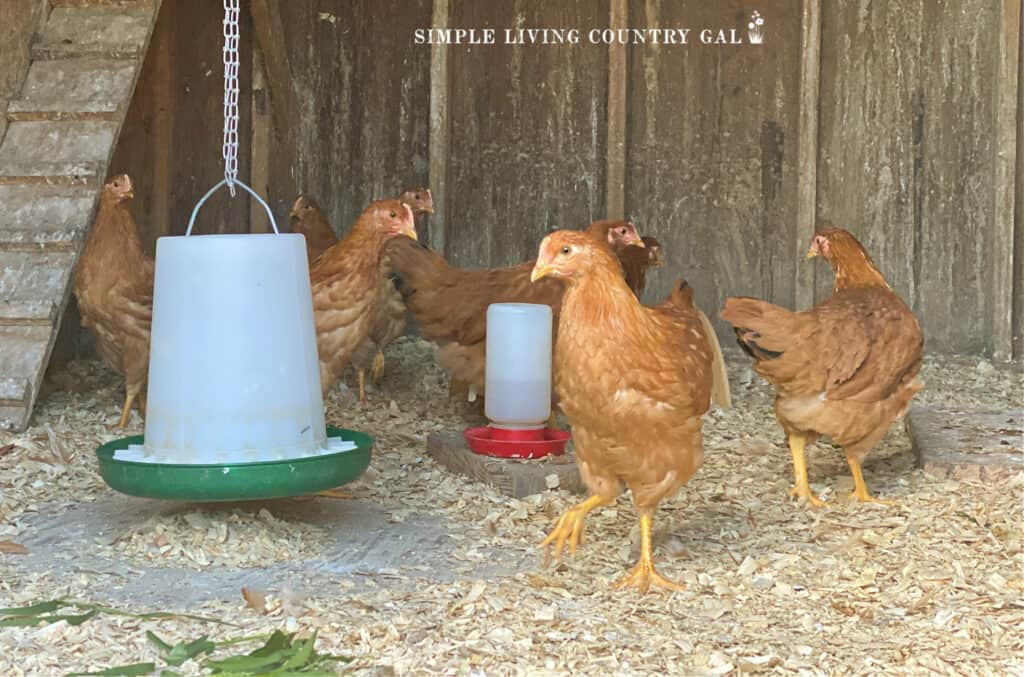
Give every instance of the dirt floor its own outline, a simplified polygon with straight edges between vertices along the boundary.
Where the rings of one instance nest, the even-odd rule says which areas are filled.
[[[0,628],[0,675],[58,675],[144,661],[163,662],[145,632],[150,629],[167,641],[235,638],[283,629],[303,633],[318,629],[317,650],[354,658],[347,668],[356,674],[792,674],[1024,674],[1024,556],[1021,543],[1022,481],[990,485],[932,479],[916,469],[903,425],[897,425],[864,466],[869,488],[899,506],[848,504],[841,495],[853,486],[841,452],[821,443],[810,454],[811,485],[829,500],[827,509],[813,510],[790,502],[791,463],[771,412],[772,393],[738,358],[730,362],[736,408],[706,417],[706,462],[690,484],[656,514],[656,557],[663,574],[688,584],[687,592],[638,594],[612,589],[636,555],[636,517],[628,496],[590,518],[587,544],[556,568],[546,566],[537,544],[576,497],[559,490],[517,501],[439,469],[424,453],[424,435],[477,422],[463,405],[445,400],[446,384],[427,343],[405,338],[389,351],[388,376],[366,406],[355,403],[350,391],[338,391],[328,400],[329,423],[365,431],[378,439],[369,473],[349,487],[351,499],[308,498],[261,503],[204,506],[164,503],[121,496],[106,487],[96,471],[95,446],[125,434],[114,429],[123,392],[120,380],[98,363],[75,362],[53,376],[29,432],[0,435],[0,607],[20,606],[60,597],[140,612],[175,611],[217,618],[234,626],[189,619],[146,619],[101,613],[76,626],[63,621],[42,626]],[[920,402],[953,409],[1021,406],[1021,372],[974,358],[928,358]],[[184,675],[205,674],[198,659],[177,668]],[[130,434],[143,430],[136,417]]]

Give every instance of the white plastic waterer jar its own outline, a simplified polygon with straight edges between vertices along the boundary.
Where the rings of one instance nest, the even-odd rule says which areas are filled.
[[[552,358],[552,311],[548,305],[515,303],[490,304],[487,312],[485,413],[494,428],[510,430],[530,430],[543,428],[550,415]]]

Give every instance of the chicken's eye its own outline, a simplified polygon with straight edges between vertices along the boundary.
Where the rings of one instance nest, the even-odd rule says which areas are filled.
[[[393,218],[394,218],[398,215],[397,214],[395,211],[391,211],[390,213],[390,217]]]
[[[571,252],[571,248],[567,245],[561,248],[561,254],[566,255],[567,255]]]

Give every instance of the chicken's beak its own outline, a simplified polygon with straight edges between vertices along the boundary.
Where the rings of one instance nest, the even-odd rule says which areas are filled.
[[[642,239],[638,239],[632,243],[635,246],[642,248],[646,248],[646,244],[644,243]]]
[[[414,227],[408,226],[403,226],[399,231],[400,234],[408,237],[414,240],[418,240],[418,236],[416,231]]]
[[[433,214],[434,213],[434,209],[432,206],[428,206],[423,208],[423,212],[424,211],[429,214]]]
[[[531,283],[548,276],[553,270],[553,266],[538,261],[531,273]]]
[[[815,257],[819,254],[818,253],[813,247],[808,250],[808,251],[806,255],[806,259],[810,259]]]

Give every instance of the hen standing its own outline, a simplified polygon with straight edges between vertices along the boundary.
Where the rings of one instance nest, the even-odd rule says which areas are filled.
[[[290,213],[290,229],[292,233],[298,233],[304,235],[306,243],[308,262],[311,267],[316,259],[326,250],[338,242],[337,236],[327,220],[316,200],[306,194],[301,194],[296,198]]]
[[[752,298],[728,298],[720,316],[734,326],[740,346],[755,360],[754,369],[776,387],[775,413],[786,434],[793,458],[795,483],[790,493],[820,507],[824,503],[809,489],[804,448],[821,436],[829,437],[843,448],[854,479],[854,499],[886,503],[869,495],[861,470],[862,461],[886,433],[894,419],[903,415],[922,385],[916,377],[921,365],[923,337],[919,324],[908,306],[892,291],[861,244],[846,230],[832,228],[816,234],[807,257],[822,255],[831,265],[836,276],[833,296],[808,311],[795,312]]]
[[[126,377],[126,395],[119,424],[122,429],[127,425],[133,403],[137,400],[140,416],[145,416],[145,387],[147,383],[154,276],[154,261],[143,253],[136,224],[129,209],[129,202],[134,197],[130,177],[122,174],[114,177],[104,186],[97,215],[73,278],[73,287],[84,326],[92,329],[96,336],[98,351],[111,366]]]
[[[670,589],[684,589],[656,572],[652,559],[652,516],[660,501],[676,493],[694,474],[703,461],[702,415],[709,409],[712,383],[712,353],[685,282],[675,286],[669,300],[657,309],[643,306],[625,283],[614,255],[580,232],[558,231],[543,239],[531,279],[558,278],[565,284],[554,356],[556,386],[562,408],[572,426],[580,473],[592,496],[564,514],[543,545],[552,545],[558,557],[566,544],[574,552],[582,534],[586,515],[596,507],[613,503],[625,487],[629,488],[640,516],[641,552],[640,560],[620,586],[631,585],[645,593],[651,584]]]
[[[384,348],[397,338],[404,334],[406,326],[406,307],[392,277],[390,262],[385,254],[381,258],[377,289],[378,297],[378,309],[369,336],[352,357],[352,364],[356,368],[359,388],[359,399],[362,403],[366,400],[365,387],[365,376],[368,369],[374,382],[378,384],[383,376],[385,365]],[[426,188],[409,188],[402,192],[399,200],[411,208],[414,220],[422,215],[433,213],[432,193]]]
[[[412,209],[398,200],[383,200],[371,203],[342,240],[325,251],[316,261],[310,273],[320,362],[322,390],[326,394],[347,366],[353,354],[368,337],[376,319],[380,303],[379,286],[381,252],[387,240],[403,235],[416,240]]]

